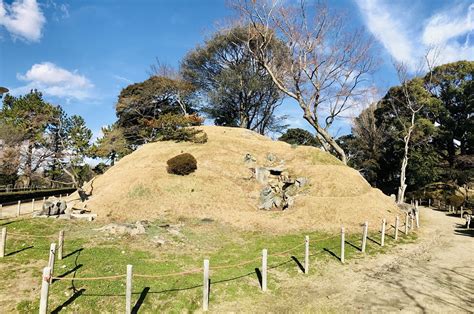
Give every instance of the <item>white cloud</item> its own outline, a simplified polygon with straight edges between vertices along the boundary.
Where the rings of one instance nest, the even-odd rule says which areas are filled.
[[[440,63],[445,63],[463,59],[474,59],[474,43],[470,43],[470,37],[474,29],[474,4],[472,4],[466,9],[461,6],[455,6],[450,10],[439,12],[428,19],[422,35],[422,41],[425,46],[439,46],[440,52]],[[465,35],[465,41],[458,41]]]
[[[44,63],[35,64],[24,74],[17,74],[17,78],[22,81],[28,82],[27,85],[16,89],[16,93],[23,93],[35,88],[48,95],[64,98],[81,100],[91,98],[91,91],[94,86],[86,77],[77,73],[77,70],[72,72],[57,66],[53,63],[47,62],[42,62]]]
[[[397,2],[382,0],[355,0],[363,16],[366,25],[370,32],[376,37],[395,60],[407,64],[410,70],[415,70],[423,56],[429,48],[435,46],[439,52],[438,62],[443,63],[466,59],[470,60],[474,59],[474,44],[469,40],[473,30],[474,4],[467,6],[466,2],[451,6],[447,9],[440,11],[425,19],[419,17],[422,12],[418,12],[417,20],[409,17],[405,7],[397,6]]]
[[[39,41],[42,35],[42,29],[46,21],[46,20],[36,0],[15,0],[11,5],[7,4],[0,0],[0,26],[5,27],[7,31],[11,34],[13,38],[19,38],[28,41]]]
[[[393,17],[390,8],[379,0],[355,0],[365,19],[366,26],[369,30],[384,47],[397,61],[406,63],[410,66],[415,66],[415,61],[413,58],[414,52],[413,43],[410,41],[408,32],[404,28],[403,22]]]

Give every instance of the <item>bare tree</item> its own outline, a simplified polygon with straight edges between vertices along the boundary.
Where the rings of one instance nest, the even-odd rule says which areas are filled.
[[[412,87],[411,88],[410,84],[414,78],[410,78],[406,64],[402,63],[395,63],[394,65],[397,72],[398,78],[401,84],[401,97],[394,97],[392,94],[392,99],[396,101],[391,102],[393,111],[396,117],[403,129],[403,141],[404,145],[403,156],[400,171],[400,184],[398,188],[397,203],[403,203],[407,186],[406,181],[406,170],[408,165],[411,146],[413,145],[412,138],[416,125],[416,120],[418,113],[422,110],[426,103],[419,98],[421,97],[416,97]],[[424,69],[428,68],[428,80],[430,85],[432,79],[431,74],[436,59],[438,55],[438,51],[433,49],[429,49],[424,58],[425,64],[420,64],[415,76],[419,76]],[[409,116],[408,122],[404,121],[403,120],[401,112],[403,111],[408,112]],[[430,97],[425,90],[425,97]]]
[[[347,162],[346,154],[328,130],[338,117],[351,108],[368,89],[367,76],[374,70],[376,63],[372,53],[373,41],[362,29],[349,30],[346,18],[331,11],[324,5],[319,4],[314,7],[307,7],[304,0],[300,0],[298,5],[284,5],[275,0],[242,0],[234,6],[241,15],[243,24],[248,25],[249,31],[252,35],[247,43],[249,48],[270,75],[276,85],[284,94],[297,101],[303,112],[304,119],[315,129],[317,136],[328,150],[333,151],[343,163]],[[266,48],[275,36],[284,42],[286,47],[285,51],[268,53]]]

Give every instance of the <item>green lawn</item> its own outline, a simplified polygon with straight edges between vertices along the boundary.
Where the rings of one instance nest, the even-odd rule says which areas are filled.
[[[134,274],[159,275],[202,268],[203,259],[210,258],[211,283],[210,310],[215,303],[237,300],[241,297],[255,294],[258,298],[259,284],[255,269],[260,267],[261,249],[268,249],[269,259],[268,288],[277,297],[285,297],[284,281],[291,277],[296,280],[303,275],[292,255],[303,265],[304,245],[281,256],[275,256],[275,253],[285,251],[304,242],[304,235],[310,235],[310,268],[310,276],[321,276],[314,265],[320,263],[339,263],[340,241],[339,235],[330,239],[324,239],[332,235],[314,232],[303,232],[297,235],[270,235],[262,233],[239,231],[212,221],[184,220],[178,234],[169,233],[163,226],[166,222],[158,221],[151,223],[146,235],[131,236],[111,236],[93,229],[101,227],[97,223],[43,219],[26,219],[18,221],[4,221],[0,222],[11,233],[50,236],[52,238],[26,238],[11,234],[7,241],[7,256],[0,260],[0,281],[5,284],[0,285],[0,294],[8,295],[16,293],[20,299],[4,308],[25,312],[37,311],[39,303],[39,291],[42,268],[47,265],[49,243],[56,240],[59,230],[65,230],[64,260],[55,263],[55,276],[68,277],[93,277],[126,274],[126,264],[133,264]],[[202,272],[192,274],[160,278],[142,278],[134,277],[132,306],[140,307],[140,312],[174,312],[193,311],[201,308],[202,294]],[[125,309],[125,278],[120,279],[95,281],[65,280],[55,281],[50,288],[50,311],[83,312],[119,312]],[[365,257],[359,250],[361,239],[359,234],[346,234],[346,264],[339,267],[350,267],[349,261]],[[367,254],[379,254],[391,249],[394,245],[392,228],[386,238],[386,246],[382,248],[377,243],[381,236],[377,233],[370,234],[367,243]],[[217,266],[238,264],[253,259],[257,260],[249,264],[228,269],[212,269]],[[399,243],[411,242],[417,237],[414,233],[405,238],[401,231]],[[26,288],[20,291],[16,288],[20,281],[27,283]],[[154,236],[166,242],[160,246],[153,243]]]

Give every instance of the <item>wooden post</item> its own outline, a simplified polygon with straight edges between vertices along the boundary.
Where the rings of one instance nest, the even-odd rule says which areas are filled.
[[[304,266],[304,270],[305,274],[308,274],[309,270],[309,236],[306,236],[305,239],[305,253]]]
[[[209,300],[209,260],[205,259],[204,261],[203,282],[203,311],[207,311],[208,310]]]
[[[343,226],[341,226],[341,251],[340,255],[341,263],[344,263],[345,261],[345,230]]]
[[[35,200],[33,197],[32,201],[32,205],[31,208],[32,212],[34,212],[35,204]]]
[[[415,205],[415,209],[418,209],[419,204],[421,204],[421,199],[420,202],[417,200],[416,199],[415,203],[414,207]]]
[[[386,225],[386,221],[385,217],[382,221],[381,234],[381,246],[384,246],[385,231]]]
[[[0,256],[2,259],[5,255],[6,243],[7,235],[7,231],[6,227],[3,227],[2,230],[0,241]]]
[[[413,230],[414,228],[414,218],[412,214],[410,217],[410,230]]]
[[[43,270],[42,279],[40,300],[39,313],[42,314],[46,314],[48,311],[48,300],[49,288],[52,275],[51,268],[46,266]]]
[[[469,229],[470,229],[470,224],[472,216],[470,214],[467,218],[466,228]]]
[[[463,206],[461,206],[460,209],[460,218],[463,218]]]
[[[428,208],[432,207],[431,206],[431,198],[429,198],[428,201]]]
[[[368,230],[368,224],[367,220],[364,224],[363,228],[363,232],[362,243],[361,250],[364,254],[365,253],[366,247],[367,238]]]
[[[17,206],[17,217],[19,217],[21,213],[21,202],[19,199]]]
[[[62,194],[59,195],[59,199],[61,202],[62,198]]]
[[[43,197],[43,206],[44,204],[46,199],[47,198]]]
[[[416,228],[419,228],[419,211],[416,211],[415,214]]]
[[[63,255],[64,249],[63,251],[64,245],[64,230],[62,230],[59,232],[58,247],[58,260],[62,260],[63,259]]]
[[[405,220],[405,235],[408,235],[408,229],[409,231],[408,227],[409,217],[408,213],[406,213]]]
[[[394,238],[396,240],[398,240],[398,235],[399,221],[399,217],[397,214],[395,222]]]
[[[262,273],[261,271],[262,279],[262,290],[263,292],[267,291],[267,258],[268,254],[267,249],[263,249],[262,252]]]
[[[54,272],[54,267],[56,251],[56,243],[51,243],[50,248],[48,266],[50,268],[51,272],[51,277],[53,276]]]
[[[125,312],[126,314],[130,314],[131,312],[132,307],[131,307],[132,287],[132,282],[133,270],[133,266],[131,265],[127,265],[126,285],[126,307]]]

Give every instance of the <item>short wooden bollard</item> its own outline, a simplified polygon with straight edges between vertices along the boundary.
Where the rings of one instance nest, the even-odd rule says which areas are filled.
[[[428,208],[432,207],[431,206],[431,199],[428,199]]]
[[[267,263],[268,253],[267,249],[263,249],[262,252],[262,273],[261,271],[262,279],[262,290],[263,292],[267,291]]]
[[[368,224],[367,220],[364,224],[363,229],[363,235],[362,239],[361,252],[364,253],[365,253],[366,249],[367,238],[368,232]]]
[[[205,259],[204,261],[203,270],[203,311],[207,311],[208,310],[209,302],[209,260]]]
[[[345,261],[345,231],[344,227],[341,227],[341,251],[340,255],[341,263],[344,263]]]
[[[409,227],[408,225],[409,221],[409,217],[408,213],[406,213],[405,220],[405,235],[408,235],[408,229],[409,231],[408,227]]]
[[[2,230],[0,241],[0,257],[2,257],[2,259],[5,255],[6,244],[7,236],[7,231],[6,227],[3,227]]]
[[[421,204],[421,199],[420,202],[417,200],[416,199],[415,203],[414,207],[415,205],[415,209],[418,209],[419,204]]]
[[[59,195],[59,199],[61,202],[62,198],[62,194]]]
[[[463,218],[463,206],[461,206],[460,209],[460,218]]]
[[[420,224],[419,223],[419,211],[417,211],[416,210],[415,215],[416,228],[419,228]]]
[[[51,272],[51,277],[53,276],[54,272],[55,257],[56,253],[56,243],[51,243],[50,247],[49,256],[48,267],[50,268]],[[51,281],[52,283],[52,280]]]
[[[63,255],[64,249],[63,251],[64,245],[64,230],[62,230],[59,232],[58,245],[58,260],[62,260],[63,259]]]
[[[398,239],[398,235],[399,221],[399,216],[396,216],[395,225],[394,235],[394,239],[396,240]]]
[[[132,287],[132,282],[133,270],[133,266],[131,265],[127,265],[126,285],[126,307],[125,312],[126,314],[130,314],[131,312],[132,307],[131,307]]]
[[[308,274],[309,270],[309,236],[306,236],[305,239],[305,251],[304,268],[304,273],[307,274]]]
[[[48,302],[49,288],[51,280],[52,275],[51,268],[46,266],[43,270],[42,279],[41,291],[40,300],[39,313],[42,314],[46,314],[48,311]]]
[[[413,230],[414,228],[414,218],[412,214],[410,217],[410,230]]]
[[[19,217],[21,213],[21,201],[18,201],[17,206],[17,216]]]
[[[385,217],[382,221],[381,234],[381,246],[384,246],[385,232],[386,225],[386,221]]]
[[[466,228],[469,229],[470,229],[470,224],[472,216],[470,214],[467,218]]]
[[[34,212],[35,204],[35,200],[33,197],[32,201],[32,205],[31,208],[32,212]]]

